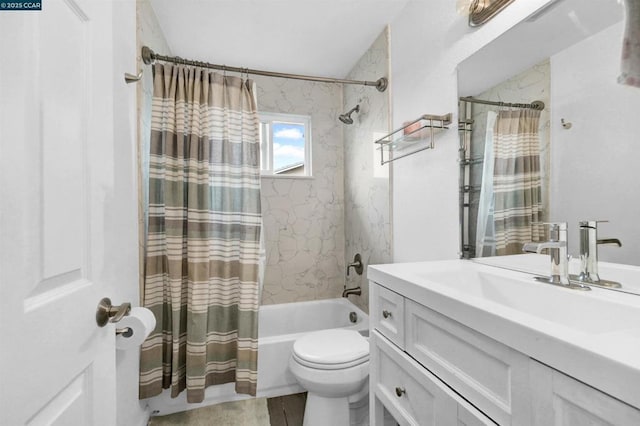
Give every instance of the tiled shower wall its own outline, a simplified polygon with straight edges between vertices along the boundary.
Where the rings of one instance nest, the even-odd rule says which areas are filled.
[[[267,257],[262,298],[262,304],[270,304],[340,297],[344,283],[344,250],[345,244],[344,221],[343,154],[342,127],[337,118],[342,111],[342,89],[340,85],[256,76],[255,80],[258,88],[258,107],[260,111],[304,115],[310,115],[312,122],[312,178],[262,177],[262,208]]]
[[[350,300],[368,312],[368,283],[365,266],[392,262],[391,235],[391,216],[390,183],[392,163],[380,165],[380,153],[376,148],[374,141],[390,132],[390,86],[384,93],[370,87],[350,85],[344,87],[344,111],[349,110],[359,103],[361,112],[352,114],[354,121],[353,125],[344,125],[344,133],[345,157],[344,162],[345,184],[345,237],[346,243],[345,264],[352,262],[356,253],[360,253],[365,267],[363,275],[357,275],[353,269],[347,279],[347,287],[362,286],[362,296],[349,296]],[[389,31],[387,27],[380,35],[351,71],[347,78],[358,80],[370,80],[374,81],[383,76],[389,78]]]

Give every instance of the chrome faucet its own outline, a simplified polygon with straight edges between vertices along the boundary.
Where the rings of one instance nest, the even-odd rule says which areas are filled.
[[[342,297],[347,297],[350,295],[356,295],[360,296],[362,292],[362,290],[360,286],[357,287],[348,289],[346,288],[343,290]]]
[[[613,288],[620,288],[621,284],[613,281],[603,280],[599,277],[598,268],[598,263],[597,246],[601,244],[612,244],[621,247],[621,243],[619,239],[614,238],[602,239],[597,239],[597,224],[608,221],[579,221],[580,237],[580,259],[581,267],[579,275],[570,275],[570,280],[576,282],[585,283]]]
[[[532,242],[523,244],[523,252],[540,253],[545,249],[549,250],[551,265],[550,277],[541,277],[539,276],[533,277],[538,281],[544,282],[573,289],[590,290],[589,287],[581,283],[571,283],[569,279],[568,270],[568,262],[569,258],[567,252],[567,222],[561,222],[557,223],[544,223],[550,226],[550,237],[549,241],[536,243]]]
[[[363,265],[361,256],[358,252],[354,257],[354,261],[348,264],[346,268],[346,274],[348,278],[350,270],[352,267],[358,275],[362,275],[364,270],[364,265]],[[342,297],[346,297],[350,295],[361,295],[362,291],[360,286],[354,287],[356,288],[351,288],[347,289],[345,281],[344,291],[343,289]]]

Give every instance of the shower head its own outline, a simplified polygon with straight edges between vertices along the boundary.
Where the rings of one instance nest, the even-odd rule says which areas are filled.
[[[346,113],[339,116],[339,120],[344,123],[347,124],[353,124],[353,120],[350,115],[354,112],[359,112],[360,109],[359,104],[353,108]]]

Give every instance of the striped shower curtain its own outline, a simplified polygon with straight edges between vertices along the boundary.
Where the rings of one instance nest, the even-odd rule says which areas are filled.
[[[494,158],[493,184],[495,197],[494,214],[496,249],[496,255],[521,254],[523,243],[541,240],[540,227],[531,224],[542,220],[539,132],[540,111],[524,109],[500,111],[495,125],[493,150]]]
[[[144,343],[141,350],[140,398],[149,398],[169,387],[173,398],[186,388],[188,402],[202,402],[206,386],[235,381],[236,392],[255,395],[257,374],[258,280],[259,241],[261,219],[259,161],[259,120],[256,108],[255,90],[252,81],[192,67],[156,64],[154,70],[149,181],[149,224],[146,251],[144,305],[153,311],[157,320],[156,328]]]

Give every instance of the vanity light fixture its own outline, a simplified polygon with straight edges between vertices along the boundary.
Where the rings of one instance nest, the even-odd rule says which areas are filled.
[[[468,24],[472,27],[476,27],[482,25],[491,19],[515,0],[473,0],[470,5],[469,10],[469,19]]]

